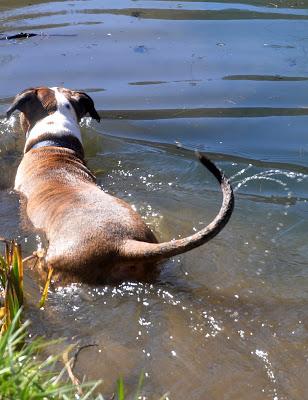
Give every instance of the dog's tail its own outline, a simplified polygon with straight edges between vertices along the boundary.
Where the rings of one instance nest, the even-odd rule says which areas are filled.
[[[121,248],[119,253],[126,258],[132,260],[141,260],[152,262],[159,261],[191,250],[207,242],[213,238],[222,230],[229,220],[233,211],[234,205],[234,197],[232,188],[228,180],[220,170],[206,157],[202,154],[196,153],[200,161],[216,178],[220,184],[223,196],[222,205],[217,215],[211,223],[196,233],[185,238],[161,243],[152,243],[142,242],[135,240],[127,240]]]

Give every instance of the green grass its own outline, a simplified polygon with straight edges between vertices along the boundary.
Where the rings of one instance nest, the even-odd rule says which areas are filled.
[[[98,384],[84,384],[79,387],[83,390],[88,389],[87,393],[76,396],[77,390],[75,385],[63,382],[63,376],[66,370],[64,369],[59,373],[57,369],[56,363],[59,357],[55,356],[50,356],[41,362],[41,354],[42,350],[50,345],[43,340],[38,338],[30,342],[26,342],[28,322],[19,326],[21,308],[6,331],[0,338],[0,400],[11,400],[62,399],[60,400],[78,399],[82,400],[91,399],[104,399],[99,395],[94,397],[93,392]]]
[[[47,400],[51,399],[68,400],[104,400],[101,394],[95,396],[94,391],[101,382],[79,384],[70,367],[68,360],[68,351],[56,356],[50,356],[43,360],[42,351],[52,344],[40,338],[29,341],[27,328],[30,322],[22,322],[22,312],[24,301],[23,274],[23,264],[21,246],[14,241],[10,241],[0,238],[0,242],[4,242],[4,256],[0,255],[0,400]],[[118,400],[136,400],[143,398],[141,394],[144,381],[143,372],[140,376],[135,395],[127,397],[123,378],[118,379],[117,386],[117,393],[111,399]],[[40,303],[37,307],[42,307],[46,301],[48,289],[52,273],[50,269]],[[60,356],[66,361],[63,369],[59,373]],[[167,394],[158,400],[168,399]],[[65,381],[64,376],[69,376]]]
[[[24,300],[23,277],[23,265],[21,248],[15,241],[0,239],[4,244],[4,256],[0,255],[0,400],[10,400],[61,399],[65,400],[74,399],[103,399],[101,395],[94,397],[92,392],[100,382],[80,385],[65,383],[63,377],[69,368],[67,366],[59,373],[56,369],[57,362],[60,356],[52,356],[41,362],[40,352],[51,344],[40,338],[27,342],[27,328],[29,322],[22,323],[21,317]],[[46,300],[46,294],[44,290],[41,303]],[[86,394],[82,394],[87,387],[89,389]]]

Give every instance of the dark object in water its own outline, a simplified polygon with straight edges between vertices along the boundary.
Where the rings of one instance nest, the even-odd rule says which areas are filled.
[[[21,39],[27,38],[31,37],[40,35],[39,34],[33,33],[26,33],[20,32],[20,33],[12,35],[2,37],[0,40],[4,40]]]
[[[54,34],[48,35],[41,32],[39,33],[27,33],[21,32],[16,34],[10,35],[5,35],[2,33],[0,33],[0,35],[4,35],[1,37],[0,36],[0,40],[6,40],[23,39],[27,39],[31,37],[40,36],[78,36],[75,34]]]

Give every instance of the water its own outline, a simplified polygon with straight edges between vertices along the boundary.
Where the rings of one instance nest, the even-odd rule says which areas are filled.
[[[155,399],[169,391],[169,399],[216,399],[301,400],[308,398],[307,369],[307,319],[308,275],[307,271],[308,81],[308,2],[282,1],[277,2],[135,1],[30,1],[0,1],[0,32],[10,34],[25,31],[43,34],[26,40],[0,41],[0,70],[1,74],[0,121],[1,178],[0,183],[0,235],[19,237],[27,254],[38,246],[39,238],[28,230],[18,212],[18,198],[11,190],[24,143],[16,119],[4,120],[5,111],[16,93],[30,86],[45,85],[50,86],[61,85],[86,91],[92,96],[103,119],[100,125],[85,118],[82,128],[88,163],[103,188],[133,204],[161,240],[187,235],[209,222],[218,210],[221,198],[216,182],[196,161],[193,150],[198,149],[207,152],[230,177],[235,190],[236,204],[234,215],[222,233],[207,245],[165,263],[158,282],[152,285],[125,283],[117,287],[91,287],[76,285],[52,291],[46,310],[37,310],[38,286],[32,272],[27,272],[26,281],[28,315],[33,321],[33,331],[51,337],[66,337],[66,343],[78,342],[80,347],[75,370],[78,375],[105,379],[101,390],[107,395],[114,391],[115,380],[121,375],[125,377],[128,392],[133,393],[142,370],[146,375],[143,393],[145,399]]]

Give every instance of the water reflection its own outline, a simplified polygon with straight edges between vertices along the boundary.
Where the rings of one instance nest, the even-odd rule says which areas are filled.
[[[305,328],[303,323],[305,312],[302,300],[305,296],[307,275],[304,261],[307,256],[305,241],[306,223],[302,209],[306,201],[307,174],[286,169],[280,169],[271,164],[227,156],[211,154],[231,178],[237,194],[237,208],[231,222],[220,237],[205,247],[165,263],[159,281],[154,286],[127,282],[117,287],[92,288],[80,284],[51,290],[48,306],[43,313],[34,308],[28,313],[40,332],[52,336],[63,336],[80,341],[75,373],[95,378],[105,377],[104,393],[113,392],[113,383],[121,372],[127,377],[129,390],[133,391],[142,369],[147,374],[145,395],[157,397],[169,390],[177,396],[180,391],[184,400],[194,388],[203,388],[215,398],[219,398],[224,394],[216,382],[223,380],[230,394],[235,390],[228,382],[237,381],[236,396],[241,396],[253,387],[252,398],[258,399],[261,392],[265,399],[284,398],[284,393],[294,392],[296,385],[303,387],[303,382],[298,376],[286,387],[283,378],[283,365],[289,362],[291,370],[304,367],[305,359],[296,349],[304,349]],[[82,120],[83,134],[89,157],[88,164],[97,174],[99,184],[107,190],[130,201],[156,233],[163,240],[185,235],[207,223],[215,213],[220,200],[217,185],[198,163],[192,151],[171,145],[99,135],[89,118]],[[2,122],[3,139],[7,139],[18,125],[14,119]],[[25,249],[37,246],[37,239],[24,233]],[[38,298],[37,287],[29,286],[29,298]],[[11,216],[1,227],[6,233],[11,220]],[[17,208],[16,203],[8,213],[12,216]],[[196,399],[203,395],[201,389],[194,394]],[[9,150],[17,155],[18,146]],[[6,203],[12,200],[4,198],[3,211]]]
[[[218,237],[205,246],[164,263],[159,279],[152,285],[127,282],[119,286],[93,287],[78,285],[51,289],[48,304],[44,311],[36,309],[39,294],[36,274],[28,270],[25,279],[29,317],[32,321],[33,332],[53,338],[66,337],[68,343],[77,342],[78,355],[74,371],[81,377],[104,378],[104,394],[113,393],[115,380],[122,374],[126,380],[129,393],[134,393],[141,371],[145,372],[144,399],[156,399],[168,391],[173,399],[304,399],[308,390],[306,377],[307,351],[307,178],[308,174],[307,119],[307,4],[282,1],[277,4],[265,2],[143,1],[31,1],[16,0],[0,3],[0,25],[2,34],[31,30],[40,35],[26,40],[0,41],[0,63],[2,82],[0,101],[0,169],[0,235],[18,236],[28,254],[41,243],[41,238],[21,227],[18,199],[11,190],[24,143],[15,116],[7,121],[3,114],[16,93],[25,88],[42,84],[51,86],[62,85],[87,91],[93,98],[103,120],[100,126],[86,117],[81,124],[88,165],[96,173],[101,188],[130,202],[162,241],[187,235],[208,223],[216,213],[221,201],[218,184],[198,163],[194,154],[195,149],[207,152],[232,180],[236,194],[236,209],[230,223]]]

